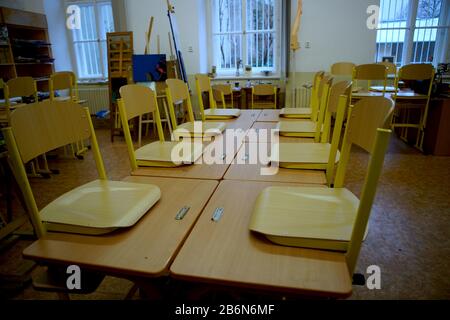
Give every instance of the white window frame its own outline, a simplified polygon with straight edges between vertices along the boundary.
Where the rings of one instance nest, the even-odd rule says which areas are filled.
[[[113,5],[112,0],[66,0],[65,10],[69,5],[92,4],[94,8],[94,10],[97,38],[96,40],[74,40],[73,30],[67,30],[69,36],[71,49],[71,56],[72,64],[75,68],[78,80],[81,81],[104,81],[108,79],[108,70],[107,61],[101,61],[100,66],[101,73],[95,76],[89,77],[85,77],[81,76],[79,71],[80,67],[78,64],[78,60],[76,56],[76,44],[81,43],[98,43],[100,57],[106,57],[107,53],[104,49],[106,46],[106,34],[105,39],[101,39],[100,32],[101,28],[99,23],[100,19],[100,14],[97,6],[101,3],[110,3],[112,9]],[[113,19],[114,21],[114,14]]]
[[[234,76],[236,72],[236,68],[228,69],[220,69],[216,62],[216,59],[214,49],[214,36],[222,34],[212,32],[214,28],[212,21],[212,18],[214,14],[213,9],[214,9],[213,0],[207,2],[206,8],[207,12],[207,25],[208,47],[208,62],[209,70],[211,70],[212,66],[217,66],[217,76]],[[274,25],[274,46],[275,50],[274,57],[274,64],[271,76],[274,77],[280,77],[281,73],[281,49],[282,37],[281,33],[282,27],[282,0],[274,0],[275,5],[276,15]],[[242,34],[242,38],[241,55],[242,65],[240,69],[240,77],[245,77],[243,70],[245,66],[251,64],[247,60],[248,55],[247,50],[247,34],[267,33],[267,31],[259,31],[255,30],[247,31],[247,18],[246,16],[247,0],[242,0],[242,32],[224,32],[223,34]],[[258,76],[263,71],[271,69],[267,67],[252,67],[252,76]]]
[[[447,53],[450,49],[450,44],[448,40],[450,33],[450,15],[448,12],[450,8],[450,0],[442,0],[441,14],[439,18],[439,26],[416,26],[417,16],[418,14],[419,0],[409,0],[408,15],[406,19],[406,26],[401,26],[384,28],[377,27],[377,32],[383,30],[398,30],[398,33],[403,32],[405,33],[405,39],[403,43],[403,48],[401,61],[401,65],[405,65],[414,62],[413,60],[416,55],[415,51],[413,56],[414,40],[416,37],[416,30],[436,30],[436,35],[435,46],[432,63],[436,65],[441,62],[446,62],[449,57],[446,57]],[[375,60],[378,55],[378,51],[376,49]],[[426,42],[424,38],[424,43]]]

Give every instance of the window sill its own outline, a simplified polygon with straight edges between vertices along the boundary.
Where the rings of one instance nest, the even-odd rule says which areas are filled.
[[[273,75],[266,76],[262,75],[243,75],[239,76],[233,75],[218,75],[210,80],[214,80],[262,80],[279,80],[281,79],[280,75],[275,74]]]

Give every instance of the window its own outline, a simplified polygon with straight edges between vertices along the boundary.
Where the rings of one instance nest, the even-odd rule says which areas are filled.
[[[448,44],[446,40],[449,36],[450,28],[448,12],[449,10],[449,0],[381,0],[380,5],[380,20],[377,33],[376,54],[376,61],[381,61],[383,57],[388,56],[394,57],[394,62],[398,65],[402,65],[410,63],[423,63],[429,62],[434,64],[445,61],[445,56]]]
[[[106,32],[114,32],[114,22],[111,1],[91,0],[92,1],[76,2],[69,3],[80,6],[80,16],[81,28],[72,30],[72,35],[74,54],[77,71],[79,79],[106,79],[108,75],[106,37]]]
[[[280,45],[281,12],[280,7],[281,1],[277,0],[212,0],[212,7],[211,23],[212,31],[212,64],[216,66],[218,74],[229,74],[234,73],[239,65],[242,71],[242,66],[251,66],[253,72],[270,71],[273,73],[279,73]]]

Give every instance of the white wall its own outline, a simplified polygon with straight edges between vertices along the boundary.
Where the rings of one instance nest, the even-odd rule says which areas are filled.
[[[179,32],[182,51],[187,74],[194,74],[200,72],[206,72],[206,43],[205,14],[205,0],[172,0],[171,2],[175,8],[175,14]],[[169,21],[167,15],[167,6],[166,1],[160,0],[134,0],[125,2],[128,31],[133,31],[134,39],[134,48],[136,54],[144,54],[146,35],[151,15],[155,18],[152,33],[150,51],[152,53],[156,53],[156,38],[159,33],[161,39],[160,43],[161,53],[170,54],[168,35],[170,28]],[[188,52],[190,47],[192,47],[192,52]]]
[[[340,61],[349,61],[357,64],[372,63],[375,55],[376,30],[368,30],[366,23],[368,16],[366,12],[369,5],[379,5],[380,0],[303,0],[303,15],[299,37],[302,48],[296,55],[296,67],[298,72],[312,72],[320,70],[328,70],[333,63]],[[295,14],[297,10],[297,1],[292,0],[292,23],[295,18]],[[310,49],[303,48],[306,41],[309,41],[311,45]]]
[[[64,1],[60,0],[43,0],[44,4],[45,13],[47,17],[49,35],[52,46],[53,57],[55,58],[55,71],[68,71],[73,70],[72,66],[71,53],[72,48],[69,44],[68,39],[68,34],[66,28],[66,18]]]
[[[0,0],[0,6],[5,7],[34,12],[42,14],[45,14],[43,0]]]

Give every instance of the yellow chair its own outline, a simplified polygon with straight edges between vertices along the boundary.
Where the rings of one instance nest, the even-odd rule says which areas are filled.
[[[277,129],[280,136],[293,137],[311,138],[315,138],[315,142],[319,142],[322,132],[323,116],[325,113],[330,90],[333,80],[330,76],[325,76],[322,80],[318,90],[319,108],[317,119],[317,121],[307,120],[293,120],[289,121],[285,120],[280,121],[277,125]]]
[[[45,236],[46,231],[52,231],[95,235],[108,233],[118,228],[131,227],[160,199],[160,189],[153,185],[108,181],[88,109],[70,101],[66,102],[52,101],[48,100],[43,102],[30,104],[17,109],[11,114],[11,126],[3,130],[9,153],[12,170],[18,184],[23,194],[26,206],[36,234],[40,238]],[[25,170],[24,164],[42,154],[83,139],[90,139],[97,169],[99,175],[99,179],[74,189],[58,198],[39,211],[36,204]]]
[[[226,127],[226,124],[222,122],[205,122],[205,117],[203,113],[202,117],[202,121],[195,121],[189,90],[186,83],[178,79],[169,79],[165,81],[167,85],[166,92],[169,107],[169,111],[172,122],[173,132],[173,139],[178,140],[181,138],[199,138],[216,136],[222,134]],[[179,105],[184,104],[186,108],[188,122],[178,125],[174,107],[174,105]]]
[[[417,133],[415,146],[420,150],[423,150],[424,133],[426,126],[429,106],[435,72],[434,67],[430,64],[411,64],[402,67],[399,71],[395,86],[395,90],[392,96],[395,102],[396,111],[392,126],[394,128],[403,128],[402,137],[406,140],[408,133],[408,128],[417,128]],[[413,87],[412,89],[410,84],[419,81],[426,84],[422,92],[415,92]],[[410,112],[414,109],[420,112],[419,120],[415,123],[410,123]],[[405,87],[411,89],[408,91],[405,90],[399,91],[399,82],[403,81]]]
[[[218,109],[216,104],[216,100],[214,96],[214,92],[218,92],[211,87],[210,78],[206,75],[202,74],[198,74],[195,76],[197,92],[199,101],[199,106],[203,121],[208,120],[212,120],[231,119],[239,117],[242,112],[238,109],[225,109],[225,99],[222,92],[220,90],[219,92],[221,100],[223,104],[223,109]],[[205,110],[203,99],[203,93],[207,93],[209,98],[210,104],[210,108]],[[233,97],[233,93],[231,91],[231,97]],[[233,106],[233,100],[232,103]]]
[[[387,67],[382,64],[372,63],[374,64],[365,64],[356,66],[353,71],[353,75],[352,80],[353,84],[352,97],[356,97],[363,98],[369,96],[371,97],[376,96],[383,95],[386,93],[387,81]],[[382,82],[381,90],[377,93],[369,92],[369,90],[372,85],[372,81],[377,81]],[[359,82],[357,81],[367,81],[367,85],[366,90],[363,88],[358,86]]]
[[[260,194],[255,205],[249,228],[253,231],[264,235],[273,242],[282,245],[338,251],[345,252],[350,273],[353,274],[360,249],[366,233],[371,210],[389,141],[391,131],[387,129],[391,120],[393,109],[393,100],[383,97],[375,97],[361,100],[349,109],[349,119],[343,141],[343,146],[334,188],[300,187],[269,187]],[[351,148],[354,144],[359,146],[371,154],[370,161],[360,200],[343,185]]]
[[[61,71],[63,72],[58,72],[51,75],[49,81],[49,86],[50,100],[65,101],[71,100],[71,101],[79,103],[85,103],[86,101],[79,101],[77,82],[76,77],[74,73],[70,71]],[[61,90],[68,90],[69,92],[68,96],[63,96],[55,97],[55,91],[59,91]]]
[[[392,80],[392,84],[391,86],[387,86],[385,89],[386,92],[394,92],[395,90],[395,80],[397,76],[397,68],[395,64],[390,62],[380,62],[376,64],[384,65],[387,69],[387,77]],[[382,92],[385,88],[382,86],[371,86],[369,90],[372,91],[378,92]]]
[[[231,104],[232,109],[234,106],[234,98],[233,91],[231,85],[227,84],[217,84],[212,86],[213,98],[214,103],[217,108],[219,102],[222,109],[227,109],[226,96],[228,96]]]
[[[278,155],[274,155],[271,160],[278,163],[281,168],[296,169],[319,170],[326,170],[328,184],[331,185],[333,180],[335,165],[339,162],[340,154],[338,149],[340,141],[343,124],[347,109],[349,105],[348,101],[351,88],[351,83],[348,81],[342,81],[333,85],[330,90],[330,95],[327,104],[324,126],[321,143],[280,143]],[[330,131],[333,114],[336,114],[336,118],[333,131],[332,142],[328,144],[328,132]]]
[[[319,98],[318,99],[319,86],[325,74],[323,71],[320,71],[315,74],[311,91],[311,99],[309,108],[285,108],[281,109],[280,113],[280,117],[294,119],[309,119],[315,121],[317,121]]]
[[[3,83],[4,101],[1,107],[0,112],[0,124],[7,125],[9,124],[10,114],[13,109],[23,104],[22,98],[27,97],[32,97],[36,103],[38,100],[37,86],[35,80],[31,77],[18,77],[9,80],[5,83]]]
[[[133,171],[140,167],[177,167],[186,164],[192,164],[202,156],[202,144],[193,142],[192,144],[184,142],[165,142],[156,95],[152,89],[139,85],[127,85],[120,88],[121,99],[118,100],[119,111],[131,165]],[[128,123],[132,118],[140,117],[151,112],[154,114],[159,140],[134,150],[133,144]],[[172,154],[175,150],[188,151],[188,153],[181,155],[177,153]]]
[[[354,69],[356,65],[354,63],[348,62],[339,62],[332,65],[331,68],[330,72],[332,76],[345,76],[352,77],[353,73],[353,69]]]
[[[255,110],[255,105],[259,108],[264,109],[270,108],[277,109],[277,100],[278,90],[277,86],[268,84],[259,84],[252,87],[251,98],[251,108]],[[260,100],[257,99],[256,104],[255,101],[255,97],[269,97],[272,96],[274,101]]]

